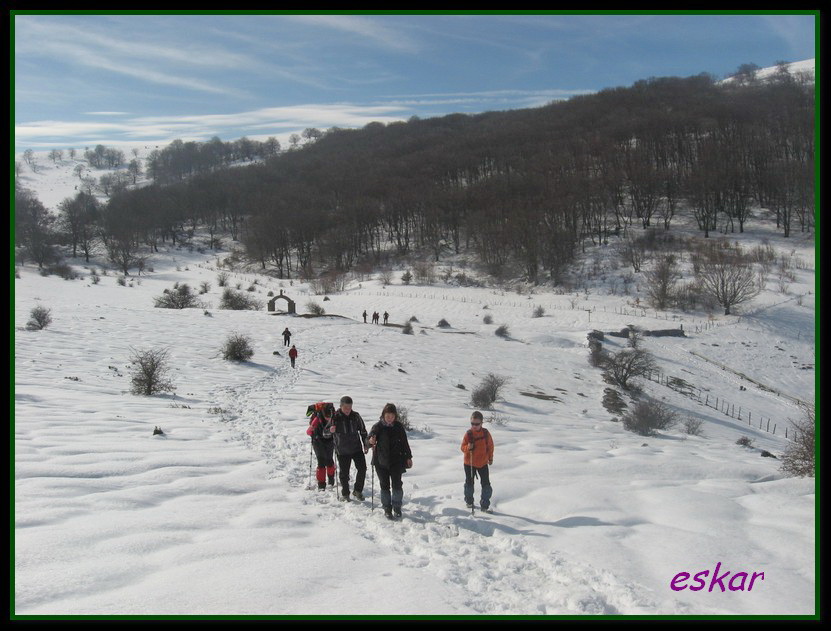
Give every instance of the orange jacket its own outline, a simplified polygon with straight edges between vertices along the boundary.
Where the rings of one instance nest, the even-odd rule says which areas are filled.
[[[481,468],[488,464],[492,464],[494,451],[494,443],[491,435],[485,427],[478,430],[469,429],[465,434],[461,446],[461,450],[464,454],[464,465],[476,468]],[[472,452],[468,447],[472,441],[473,447]]]

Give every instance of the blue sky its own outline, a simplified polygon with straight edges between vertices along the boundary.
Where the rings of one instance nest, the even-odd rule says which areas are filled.
[[[779,61],[798,61],[815,57],[815,15],[196,15],[39,15],[14,15],[14,117],[16,150],[82,147],[100,144],[120,146],[163,145],[174,139],[196,140],[276,137],[281,140],[308,127],[361,127],[369,122],[530,107],[656,76],[692,76],[706,71],[721,79],[745,62],[769,67]]]

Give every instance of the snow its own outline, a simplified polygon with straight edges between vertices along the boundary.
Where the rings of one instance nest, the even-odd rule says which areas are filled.
[[[107,269],[106,261],[71,261],[84,279],[64,280],[23,264],[14,283],[14,614],[18,616],[69,615],[665,615],[812,615],[815,611],[815,480],[785,477],[762,449],[780,456],[787,444],[783,428],[801,415],[795,400],[814,400],[815,272],[813,235],[778,236],[772,224],[751,219],[744,234],[728,236],[749,246],[765,238],[780,254],[801,259],[787,293],[779,291],[772,270],[765,292],[732,316],[657,312],[634,305],[635,295],[612,295],[599,277],[587,292],[563,295],[538,288],[530,295],[490,288],[402,285],[399,269],[388,287],[375,277],[352,280],[344,293],[314,297],[308,285],[237,270],[230,272],[231,284],[255,285],[258,300],[281,290],[296,300],[300,314],[313,299],[334,317],[307,318],[257,311],[219,311],[218,264],[230,253],[169,248],[150,257],[152,270],[119,286],[114,270],[93,285],[88,267]],[[404,520],[384,520],[372,471],[367,471],[366,502],[340,503],[333,493],[307,490],[311,466],[305,407],[318,400],[337,401],[347,393],[369,426],[387,401],[407,408],[415,466],[404,475]],[[694,399],[655,381],[639,381],[645,392],[704,424],[704,436],[687,436],[680,426],[647,438],[626,431],[601,404],[606,384],[587,360],[586,334],[593,329],[617,331],[630,323],[651,330],[684,327],[687,337],[644,337],[664,374],[682,379],[696,389]],[[491,473],[494,515],[471,514],[463,503],[461,438],[469,426],[471,390],[490,372],[511,379],[493,411],[484,411],[496,448]],[[175,392],[145,397],[130,394],[130,351],[168,348]],[[38,153],[39,173],[25,172],[24,181],[50,209],[72,194],[74,160],[53,163]],[[722,571],[765,574],[749,591],[673,591],[669,584],[678,573],[712,572],[720,562]],[[203,309],[154,309],[152,300],[177,282],[212,284]],[[219,350],[231,331],[250,336],[255,355],[246,363],[223,361]],[[52,309],[53,323],[42,331],[25,330],[31,309],[38,304]],[[292,370],[280,334],[288,325],[300,355]],[[391,326],[363,324],[362,310],[390,311]],[[602,255],[607,277],[615,276],[612,247],[591,249]],[[742,420],[713,408],[715,397],[743,411]],[[627,341],[606,335],[604,349],[621,350]],[[400,326],[415,315],[414,335],[403,335]],[[493,334],[500,323],[510,326],[507,340]],[[735,444],[742,435],[755,440],[750,448]],[[537,304],[545,308],[543,317],[531,317]],[[452,328],[435,326],[444,317]]]

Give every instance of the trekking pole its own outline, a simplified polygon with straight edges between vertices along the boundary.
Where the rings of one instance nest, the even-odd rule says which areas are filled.
[[[374,466],[370,465],[372,467],[371,482],[371,511],[375,512],[374,511]]]
[[[307,490],[311,490],[312,488],[311,484],[312,464],[313,441],[314,440],[310,440],[310,451],[309,470],[309,474]]]
[[[470,476],[472,491],[471,497],[473,498],[475,495],[474,473],[473,460],[473,452],[475,448],[475,440],[473,437],[472,432],[469,436],[471,441],[470,458]],[[471,516],[475,516],[475,505],[473,499],[472,499],[471,503]]]

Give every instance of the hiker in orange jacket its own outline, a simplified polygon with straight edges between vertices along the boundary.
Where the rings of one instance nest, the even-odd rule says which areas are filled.
[[[467,507],[472,508],[474,504],[474,478],[479,476],[481,487],[480,506],[483,511],[490,512],[489,506],[492,493],[492,489],[489,478],[489,465],[493,464],[494,444],[493,439],[489,431],[483,427],[483,416],[481,412],[475,410],[470,418],[471,428],[465,433],[461,446],[461,450],[464,454],[464,465],[465,473],[464,496]]]

